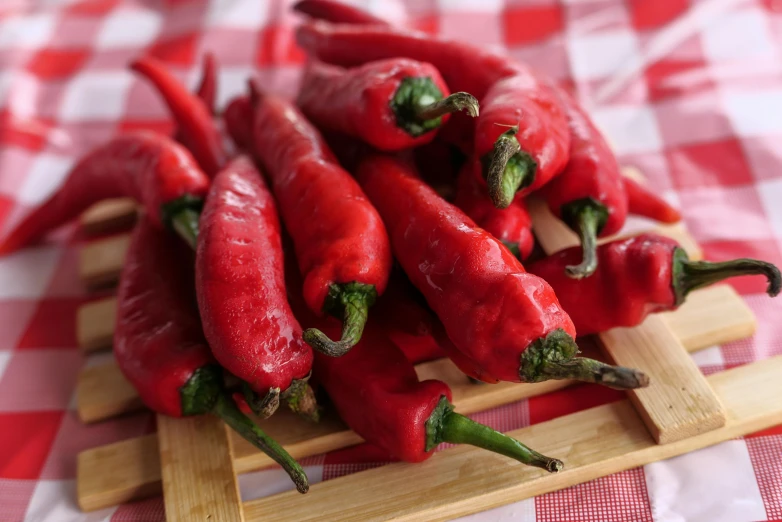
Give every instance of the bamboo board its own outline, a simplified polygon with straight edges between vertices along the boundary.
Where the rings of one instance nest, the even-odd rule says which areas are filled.
[[[95,235],[118,231],[128,228],[135,223],[137,216],[137,203],[131,198],[118,198],[98,202],[84,212],[80,218],[80,226],[85,235]]]
[[[782,378],[782,356],[709,376],[708,381],[726,407],[728,421],[723,427],[666,445],[657,445],[628,401],[621,401],[587,410],[507,433],[546,454],[563,459],[566,465],[563,472],[551,474],[519,464],[477,448],[462,446],[446,449],[421,464],[393,464],[353,474],[315,485],[305,497],[291,491],[243,503],[247,522],[266,520],[272,512],[276,521],[336,520],[345,521],[426,521],[448,520],[578,484],[603,476],[679,455],[764,429],[782,423]]]

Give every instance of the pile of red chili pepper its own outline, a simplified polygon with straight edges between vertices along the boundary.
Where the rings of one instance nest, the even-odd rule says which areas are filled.
[[[472,444],[554,473],[564,464],[453,411],[449,386],[437,380],[418,381],[413,364],[447,356],[469,377],[489,383],[573,379],[627,390],[650,384],[642,369],[622,368],[579,356],[576,336],[640,324],[648,314],[677,308],[691,290],[734,276],[757,274],[767,277],[769,296],[778,295],[782,279],[776,266],[752,258],[722,262],[690,261],[675,240],[652,234],[598,244],[598,238],[617,234],[630,212],[666,223],[679,221],[679,212],[640,184],[623,176],[605,138],[573,98],[551,79],[518,61],[475,47],[392,26],[364,12],[329,0],[303,0],[294,8],[310,17],[298,28],[297,40],[309,57],[295,102],[279,97],[251,78],[246,94],[231,100],[216,123],[217,62],[207,54],[202,82],[194,95],[159,61],[143,56],[130,67],[157,89],[177,124],[175,139],[144,130],[116,136],[78,161],[56,193],[0,240],[0,253],[7,254],[36,242],[101,199],[120,196],[135,197],[145,213],[135,229],[119,289],[114,351],[121,369],[150,409],[173,416],[213,413],[282,465],[302,493],[309,488],[303,469],[244,412],[266,419],[282,405],[317,423],[320,412],[316,390],[323,390],[345,422],[366,440],[401,460],[416,462],[429,458],[440,442]],[[535,239],[525,197],[540,197],[580,238],[580,245],[532,261]]]

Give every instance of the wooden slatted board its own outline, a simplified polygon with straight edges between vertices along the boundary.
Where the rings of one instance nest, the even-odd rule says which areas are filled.
[[[78,457],[77,494],[80,507],[90,510],[158,493],[163,487],[168,517],[175,520],[203,520],[208,514],[221,520],[259,520],[272,512],[277,519],[304,520],[326,516],[342,520],[396,520],[445,519],[507,503],[678,454],[782,422],[782,407],[777,400],[781,386],[774,374],[782,369],[782,358],[704,378],[686,352],[752,335],[756,325],[752,313],[730,287],[723,286],[697,291],[679,311],[656,315],[637,328],[616,330],[600,335],[606,354],[617,363],[637,367],[650,374],[653,383],[646,391],[630,394],[631,401],[599,407],[510,433],[541,451],[565,459],[566,472],[551,476],[475,448],[459,447],[443,451],[422,465],[395,464],[316,485],[307,496],[287,492],[240,505],[236,488],[236,474],[270,465],[271,460],[213,419],[162,420],[162,432],[82,452]],[[453,389],[457,411],[469,413],[560,388],[570,383],[473,385],[446,359],[417,366],[419,376],[445,380]],[[260,425],[297,458],[361,442],[338,418],[327,415],[319,425],[310,424],[282,410]],[[78,399],[80,413],[88,422],[139,408],[138,399],[112,363],[87,369],[80,377]],[[82,252],[81,276],[89,287],[115,284],[127,247],[126,234],[88,244]],[[110,318],[117,304],[109,298],[89,305],[79,312],[78,337],[86,352],[109,347],[113,328]],[[549,252],[572,244],[575,236],[534,201],[531,206],[541,246]],[[656,230],[677,239],[694,259],[700,258],[700,250],[680,225]],[[180,463],[210,450],[216,457],[187,469]],[[121,206],[103,211],[113,218],[131,209]],[[656,354],[652,357],[636,359],[638,350]],[[209,503],[199,504],[199,497],[214,499]],[[100,230],[100,218],[91,224]]]

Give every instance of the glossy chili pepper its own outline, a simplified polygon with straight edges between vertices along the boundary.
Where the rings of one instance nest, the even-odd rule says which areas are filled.
[[[346,4],[325,0],[301,0],[294,5],[293,9],[314,18],[336,23],[371,25],[388,25],[387,22],[375,16],[368,12]]]
[[[156,224],[171,226],[193,246],[198,228],[198,211],[209,186],[209,180],[186,149],[166,136],[146,131],[137,131],[119,136],[89,153],[72,168],[62,186],[45,202],[27,216],[0,244],[0,254],[7,253],[39,240],[48,232],[76,218],[91,205],[104,199],[120,197],[131,197],[137,200]]]
[[[305,69],[297,101],[301,110],[316,126],[340,132],[361,140],[380,150],[395,151],[411,148],[431,141],[442,124],[446,122],[451,113],[464,110],[474,117],[478,117],[478,101],[468,93],[460,92],[451,94],[439,73],[432,65],[404,58],[394,58],[368,63],[358,67],[347,69],[312,60]]]
[[[213,120],[210,108],[199,96],[194,95],[166,69],[163,63],[151,57],[145,57],[132,62],[131,68],[152,82],[170,109],[178,125],[179,132],[185,145],[192,153],[205,172],[210,176],[214,176],[227,160],[221,136]]]
[[[435,448],[444,442],[477,446],[506,456],[525,464],[541,468],[551,472],[559,472],[563,466],[561,461],[543,455],[529,448],[520,442],[455,412],[451,401],[451,390],[444,382],[436,380],[419,381],[412,363],[388,339],[382,331],[371,325],[362,340],[351,352],[340,358],[333,358],[317,353],[315,367],[318,382],[324,387],[340,416],[348,426],[367,441],[383,449],[395,458],[408,462],[421,462],[431,457]],[[338,325],[318,324],[327,332],[338,331]]]
[[[397,261],[440,319],[449,337],[460,351],[482,369],[486,379],[519,382],[538,382],[543,380],[568,378],[600,383],[622,388],[633,388],[645,385],[649,379],[636,370],[609,366],[590,359],[576,357],[575,329],[566,312],[561,308],[552,288],[542,279],[526,272],[518,259],[498,240],[479,227],[456,207],[446,202],[417,177],[410,166],[395,158],[376,155],[367,157],[358,167],[357,177],[386,224]]]
[[[280,226],[274,201],[260,174],[248,157],[240,157],[233,161],[215,177],[202,213],[196,261],[196,290],[205,335],[217,360],[231,373],[245,382],[260,398],[248,397],[254,411],[273,412],[281,397],[297,412],[314,415],[316,411],[312,391],[306,383],[312,364],[312,351],[302,339],[302,331],[288,304],[285,290]]]
[[[779,270],[772,264],[752,259],[739,259],[723,262],[691,261],[675,240],[652,234],[644,234],[631,238],[610,242],[597,247],[598,267],[591,277],[577,281],[564,274],[565,267],[579,260],[581,253],[579,247],[568,248],[529,265],[529,270],[549,282],[556,292],[564,309],[568,312],[580,335],[605,331],[615,327],[628,327],[640,324],[649,313],[672,310],[682,304],[690,291],[706,286],[730,277],[755,274],[765,275],[768,280],[768,295],[775,296],[779,293],[782,280]]]
[[[217,89],[217,67],[215,59],[212,53],[206,53],[203,59],[201,80],[195,92],[198,97],[202,100],[211,114],[215,114],[215,109]],[[186,143],[187,138],[181,129],[177,128],[174,138],[181,143]]]
[[[480,184],[474,175],[472,165],[468,163],[463,168],[459,177],[454,204],[466,214],[479,226],[501,241],[517,257],[522,260],[527,259],[534,247],[534,236],[532,230],[532,221],[524,201],[521,197],[516,197],[507,208],[501,209],[496,207],[489,199],[486,194],[486,188]]]
[[[356,182],[338,163],[319,133],[292,104],[281,99],[262,94],[253,86],[254,117],[252,150],[270,179],[287,230],[292,237],[300,270],[304,275],[303,295],[311,310],[317,314],[330,313],[343,318],[343,329],[340,341],[334,342],[315,329],[304,331],[305,340],[316,349],[337,357],[344,353],[359,340],[366,321],[369,308],[386,287],[392,261],[389,240],[381,219]]]
[[[659,196],[633,179],[628,177],[624,177],[624,185],[628,201],[628,211],[632,214],[643,216],[658,221],[665,223],[675,223],[681,220],[681,216],[679,212]]]
[[[226,107],[223,113],[223,118],[225,125],[227,131],[234,143],[241,150],[249,150],[252,143],[252,127],[253,111],[249,96],[245,95],[241,95],[232,99]]]
[[[281,465],[289,475],[301,493],[306,493],[309,487],[306,473],[291,456],[238,409],[223,381],[222,370],[214,359],[203,335],[193,290],[192,254],[151,223],[146,217],[142,217],[134,230],[123,267],[118,292],[116,324],[114,331],[113,351],[120,369],[147,406],[161,414],[177,417],[211,413],[221,418],[238,433]]]

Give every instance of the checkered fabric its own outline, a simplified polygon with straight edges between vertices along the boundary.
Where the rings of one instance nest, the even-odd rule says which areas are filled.
[[[686,225],[713,261],[749,255],[782,264],[782,0],[353,0],[393,21],[486,46],[497,46],[547,72],[573,90],[611,139],[624,164],[638,165],[655,188],[681,208]],[[215,53],[221,63],[219,105],[244,88],[245,79],[256,72],[269,90],[292,95],[304,56],[294,45],[293,30],[296,20],[285,0],[1,0],[0,5],[0,232],[54,190],[76,158],[116,133],[133,128],[172,129],[165,108],[149,86],[126,70],[129,59],[147,52],[166,62],[190,86],[197,80],[199,58],[207,49]],[[75,311],[88,298],[77,278],[77,247],[83,240],[71,225],[46,244],[0,259],[0,521],[163,521],[162,500],[153,499],[85,515],[75,505],[75,457],[80,450],[142,434],[152,430],[151,414],[141,413],[85,427],[74,413],[74,387],[78,370],[86,362],[75,346]],[[469,517],[470,521],[756,521],[782,518],[782,429],[772,430]],[[756,337],[700,352],[694,358],[706,373],[782,354],[782,299],[768,300],[758,277],[733,280],[760,321]],[[622,398],[612,390],[579,387],[473,415],[477,419],[504,431]],[[366,445],[304,460],[312,482],[331,479],[389,462],[388,456]],[[250,499],[292,487],[279,469],[244,474],[240,479],[243,498]]]

